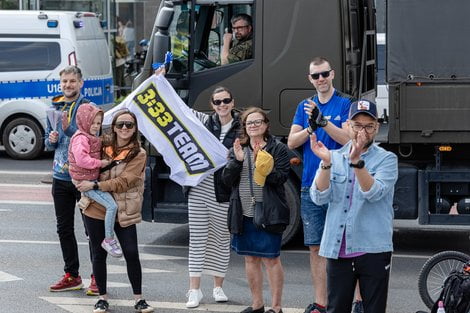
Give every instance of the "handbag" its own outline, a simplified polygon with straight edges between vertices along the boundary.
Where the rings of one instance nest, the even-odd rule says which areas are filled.
[[[249,148],[247,148],[248,160],[249,179],[250,187],[251,198],[253,207],[254,214],[253,219],[253,223],[257,229],[263,230],[269,232],[279,234],[283,232],[287,226],[284,224],[268,224],[269,220],[269,216],[266,216],[266,211],[264,207],[264,203],[262,202],[256,201],[254,194],[253,183],[253,178],[251,156],[251,152]]]

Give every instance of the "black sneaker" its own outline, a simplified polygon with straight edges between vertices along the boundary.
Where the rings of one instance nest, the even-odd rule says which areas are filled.
[[[102,312],[107,312],[109,305],[108,301],[107,301],[103,299],[99,299],[97,303],[95,304],[93,312],[96,313],[100,313],[98,312],[104,313]]]
[[[154,308],[147,304],[145,300],[144,299],[140,299],[134,306],[135,310],[140,313],[145,313],[154,312]]]

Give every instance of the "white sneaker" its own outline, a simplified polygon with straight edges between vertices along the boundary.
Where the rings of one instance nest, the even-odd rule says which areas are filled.
[[[186,297],[188,298],[188,302],[186,303],[186,307],[189,308],[195,308],[199,306],[199,303],[203,297],[203,295],[200,289],[190,289],[187,294]]]
[[[220,287],[215,287],[213,290],[213,296],[216,302],[226,302],[228,301],[228,297],[225,294],[222,288]]]

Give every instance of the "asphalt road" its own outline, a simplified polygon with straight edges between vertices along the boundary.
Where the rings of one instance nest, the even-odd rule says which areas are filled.
[[[0,312],[91,312],[96,298],[86,296],[83,291],[52,293],[48,292],[48,286],[62,275],[63,264],[55,228],[55,219],[49,185],[41,183],[41,179],[48,173],[52,162],[50,153],[35,161],[18,161],[10,159],[0,150]],[[184,305],[186,301],[185,295],[188,287],[187,262],[188,225],[166,224],[153,224],[144,222],[138,225],[138,230],[143,273],[144,295],[149,302],[157,308],[157,312],[186,312]],[[395,246],[387,312],[398,313],[411,313],[425,308],[418,295],[417,278],[420,268],[428,257],[438,251],[449,249],[468,251],[468,233],[463,231],[436,230],[428,231],[400,228],[394,235]],[[303,308],[311,301],[312,291],[307,250],[299,243],[292,243],[282,251],[282,257],[285,273],[283,300],[286,313],[303,312]],[[205,296],[198,310],[210,312],[239,312],[251,302],[244,272],[243,258],[233,253],[224,288],[230,300],[227,304],[216,304],[211,297],[212,283],[208,277],[203,277],[202,289]],[[125,263],[122,259],[108,258],[108,275],[111,312],[132,312],[132,296],[125,269]],[[78,212],[75,223],[79,243],[82,277],[87,285],[91,270],[86,239]],[[270,305],[267,284],[265,290],[266,303]]]

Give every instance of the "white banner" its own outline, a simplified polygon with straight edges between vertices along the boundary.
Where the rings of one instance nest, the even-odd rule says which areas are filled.
[[[170,168],[170,179],[183,186],[195,186],[207,176],[226,164],[228,151],[218,139],[210,133],[177,94],[173,88],[163,75],[152,75],[118,105],[105,113],[103,125],[111,125],[114,112],[119,110],[127,109],[136,115],[140,131],[163,157],[165,162]]]

